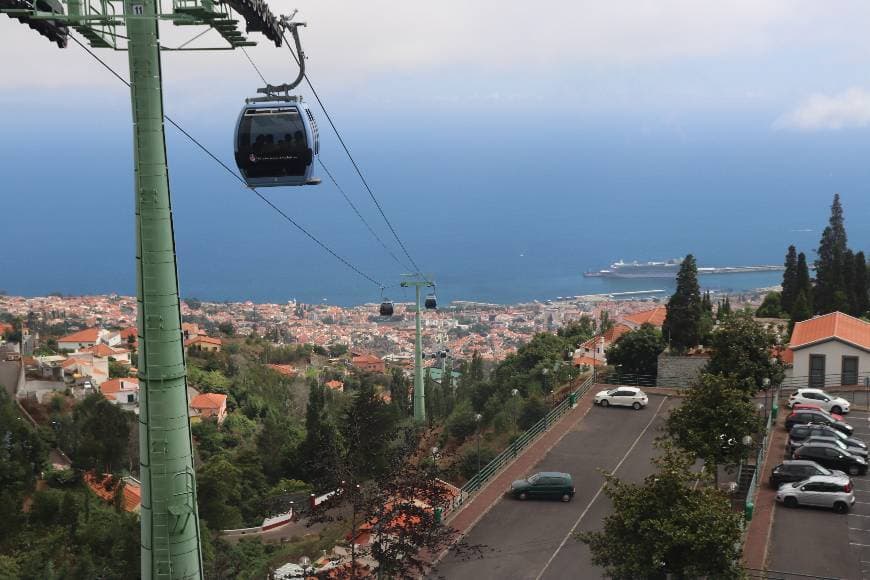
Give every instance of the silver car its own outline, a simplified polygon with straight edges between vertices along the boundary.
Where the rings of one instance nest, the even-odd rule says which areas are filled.
[[[852,482],[848,476],[842,475],[834,475],[830,476],[816,475],[802,481],[782,484],[777,491],[776,500],[788,507],[795,507],[802,505],[831,508],[838,513],[847,513],[855,501]]]
[[[634,387],[618,387],[613,389],[597,392],[593,400],[594,404],[604,407],[613,405],[618,406],[624,406],[633,407],[636,411],[648,405],[648,398],[646,394],[638,388]]]

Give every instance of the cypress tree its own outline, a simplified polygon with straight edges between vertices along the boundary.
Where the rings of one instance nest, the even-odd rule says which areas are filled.
[[[797,299],[796,299],[791,312],[791,318],[790,329],[793,329],[795,323],[806,320],[812,317],[813,313],[810,303],[805,291],[801,290],[798,295]]]
[[[868,267],[866,262],[864,253],[859,251],[854,255],[853,274],[853,294],[855,299],[853,315],[858,316],[865,316],[870,308],[870,283],[868,283]]]
[[[816,269],[816,285],[813,304],[815,312],[823,314],[841,309],[845,305],[848,310],[848,296],[846,292],[845,271],[845,260],[847,248],[847,243],[842,206],[840,202],[839,194],[835,194],[831,209],[829,224],[823,232],[820,242],[815,263]]]
[[[697,275],[697,267],[694,255],[688,254],[682,262],[677,278],[677,286],[666,307],[667,312],[663,327],[663,335],[673,350],[683,352],[699,344],[700,340],[702,311],[701,298]]]
[[[783,276],[781,300],[782,309],[787,312],[790,312],[799,291],[798,284],[798,274],[797,253],[794,245],[790,245],[788,249],[785,261],[785,270]]]
[[[853,251],[847,248],[843,258],[843,279],[844,285],[842,290],[844,301],[842,312],[850,314],[854,314],[857,309],[855,290],[854,272],[855,258]]]
[[[813,287],[805,254],[802,252],[798,254],[797,277],[797,293],[791,309],[787,312],[791,313],[795,308],[795,304],[797,300],[797,295],[804,293],[805,300],[808,305],[811,312],[813,311],[814,297]]]

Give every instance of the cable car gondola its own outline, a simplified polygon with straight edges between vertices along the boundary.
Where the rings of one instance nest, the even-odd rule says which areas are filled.
[[[388,299],[384,299],[380,306],[379,312],[381,316],[390,317],[388,316],[393,316],[394,310],[393,302]]]
[[[434,293],[429,293],[425,299],[424,305],[426,309],[431,310],[436,309],[437,305],[436,296]]]
[[[300,66],[298,76],[292,83],[275,86],[270,84],[256,91],[265,96],[246,99],[237,121],[234,141],[235,159],[240,172],[248,187],[298,186],[319,184],[321,180],[314,175],[314,167],[319,151],[319,137],[316,122],[307,104],[303,102],[302,97],[288,94],[304,79],[305,70],[304,65],[305,59],[298,36],[297,24],[286,24],[290,28],[300,57]]]

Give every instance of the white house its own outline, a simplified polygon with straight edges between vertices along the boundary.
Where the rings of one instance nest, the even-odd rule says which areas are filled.
[[[851,385],[863,384],[864,378],[870,376],[870,323],[839,312],[835,312],[796,323],[792,333],[789,347],[793,354],[792,379],[796,386],[807,386],[821,388],[828,386]]]

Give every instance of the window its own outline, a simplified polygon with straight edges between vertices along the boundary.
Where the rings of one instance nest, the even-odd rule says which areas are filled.
[[[804,491],[821,491],[822,485],[823,484],[817,483],[809,483],[802,487],[803,492]]]
[[[858,357],[854,356],[842,356],[841,383],[844,385],[858,385]]]
[[[825,384],[825,355],[821,355],[811,354],[809,357],[809,370],[810,374],[809,379],[809,386],[812,388],[823,388]]]
[[[838,458],[842,457],[842,454],[838,451],[834,449],[829,448],[825,448],[824,450],[824,454],[828,457],[833,458]]]

